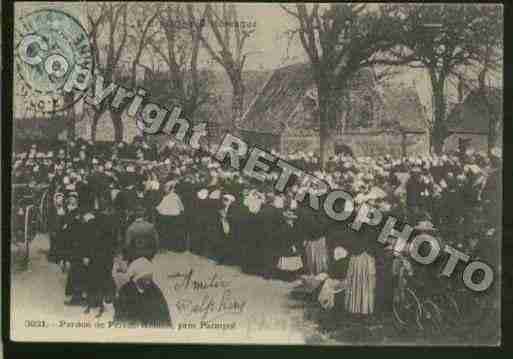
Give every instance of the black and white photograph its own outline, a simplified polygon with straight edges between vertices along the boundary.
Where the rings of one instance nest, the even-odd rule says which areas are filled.
[[[25,342],[156,343],[376,346],[499,346],[501,342],[501,252],[503,227],[503,5],[488,3],[402,3],[54,2],[14,2],[12,119],[12,152],[3,155],[10,157],[11,199],[3,208],[10,211],[9,265],[10,289],[10,340]]]

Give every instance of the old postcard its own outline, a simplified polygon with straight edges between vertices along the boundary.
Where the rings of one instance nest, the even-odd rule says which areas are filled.
[[[15,2],[12,53],[12,128],[10,231],[10,337],[15,342],[76,342],[350,345],[499,345],[502,220],[503,6],[495,4],[280,3],[112,2]]]

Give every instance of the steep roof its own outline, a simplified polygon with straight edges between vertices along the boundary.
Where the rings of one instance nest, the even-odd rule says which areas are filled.
[[[295,64],[275,70],[246,112],[241,122],[241,129],[259,132],[267,132],[276,133],[282,130],[284,121],[288,118],[306,92],[313,85],[313,80],[309,66],[306,64]]]
[[[473,133],[488,133],[489,129],[490,114],[488,106],[485,100],[488,100],[493,112],[497,116],[502,116],[503,107],[502,102],[502,90],[497,88],[489,88],[486,89],[486,99],[480,90],[474,90],[467,95],[462,103],[456,105],[449,115],[447,120],[448,126],[450,132]]]
[[[285,123],[304,95],[313,86],[313,79],[309,65],[301,63],[277,69],[270,78],[254,100],[243,117],[240,128],[246,131],[250,131],[277,134],[285,128]],[[417,92],[413,86],[390,85],[382,88],[381,100],[384,104],[386,125],[390,124],[405,130],[415,132],[424,132],[426,115]],[[374,81],[369,70],[364,70],[352,81],[356,86],[366,84],[373,87]]]
[[[232,101],[233,93],[232,86],[228,78],[224,72],[220,72],[210,71],[208,75],[208,88],[211,95],[211,99],[201,106],[195,115],[197,121],[210,121],[222,125],[231,124],[232,110]],[[269,71],[249,70],[242,73],[242,79],[245,87],[244,100],[244,110],[246,110],[267,80],[272,73]]]

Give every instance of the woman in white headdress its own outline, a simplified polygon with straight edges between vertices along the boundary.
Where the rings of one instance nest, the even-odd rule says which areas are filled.
[[[130,264],[126,273],[126,283],[120,288],[118,296],[114,302],[115,312],[114,321],[124,322],[136,325],[145,325],[157,328],[160,327],[171,327],[172,323],[167,302],[160,289],[153,279],[154,268],[152,262],[145,258],[141,257]]]
[[[158,212],[159,234],[162,239],[162,244],[165,249],[169,249],[177,251],[185,251],[185,235],[183,230],[184,206],[179,196],[175,191],[177,181],[171,180],[164,185],[165,195],[156,208],[157,212]]]
[[[239,239],[241,243],[240,248],[242,252],[241,265],[242,270],[246,273],[256,274],[262,271],[264,266],[264,253],[263,248],[265,239],[263,218],[261,209],[264,202],[263,195],[252,189],[246,196],[243,203],[247,210],[242,217],[241,230],[241,235]]]

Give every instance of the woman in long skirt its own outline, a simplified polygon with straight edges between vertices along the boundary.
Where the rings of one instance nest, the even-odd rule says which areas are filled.
[[[345,297],[345,308],[347,312],[358,315],[369,315],[374,313],[375,307],[376,275],[376,264],[372,248],[369,247],[371,241],[366,238],[370,235],[364,231],[355,235],[348,266],[346,278],[346,283],[347,289]]]
[[[327,230],[329,223],[326,216],[320,212],[311,211],[310,209],[302,209],[301,221],[305,232],[305,246],[304,255],[305,267],[307,274],[314,275],[328,272],[328,252],[326,240]]]
[[[358,254],[352,255],[349,261],[348,271],[346,279],[349,287],[345,299],[345,307],[348,312],[356,314],[373,314],[374,310],[375,302],[376,274],[375,262],[374,257],[365,252]]]

